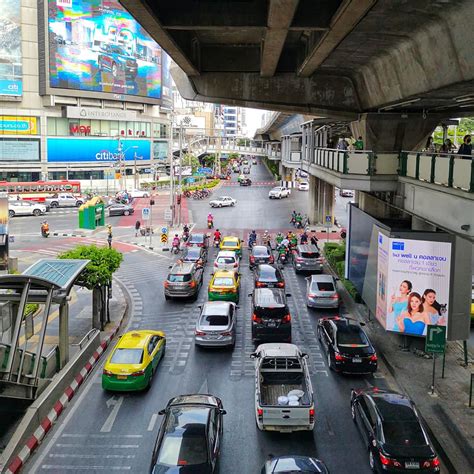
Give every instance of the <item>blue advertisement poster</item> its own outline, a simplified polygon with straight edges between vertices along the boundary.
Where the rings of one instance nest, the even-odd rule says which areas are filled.
[[[21,44],[21,3],[17,0],[2,0],[0,12],[0,95],[9,96],[22,96],[22,67]]]
[[[49,0],[48,7],[49,39],[49,57],[50,87],[138,96],[156,99],[161,99],[162,93],[161,72],[162,64],[162,49],[120,4],[117,0]]]
[[[150,153],[151,143],[147,140],[121,140],[121,153],[119,151],[119,142],[117,139],[63,138],[47,138],[47,162],[114,162],[120,159],[122,153],[125,161],[133,161],[136,159],[140,161],[146,160],[150,160]]]

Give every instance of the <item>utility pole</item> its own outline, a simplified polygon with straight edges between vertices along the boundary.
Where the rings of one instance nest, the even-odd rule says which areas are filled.
[[[182,133],[183,129],[182,124],[180,124],[179,133],[179,164],[178,187],[178,192],[177,190],[178,198],[178,219],[177,223],[178,227],[180,226],[181,222],[181,204],[182,182],[182,144],[183,138]]]
[[[170,201],[169,205],[171,212],[171,226],[173,225],[174,217],[174,158],[173,151],[174,133],[173,120],[171,126],[170,139],[169,143],[168,152],[170,163]]]

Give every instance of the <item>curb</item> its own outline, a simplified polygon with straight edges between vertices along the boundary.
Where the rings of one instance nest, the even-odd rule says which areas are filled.
[[[63,394],[54,405],[53,408],[43,420],[18,454],[13,459],[5,471],[6,474],[15,474],[19,472],[34,451],[41,443],[44,438],[60,415],[74,396],[86,378],[102,355],[121,327],[126,314],[128,310],[128,302],[126,309],[120,321],[115,328],[107,337],[104,341],[102,341],[89,360],[78,374],[74,378],[71,384],[65,389]],[[119,283],[123,291],[123,284]]]
[[[54,236],[63,237],[79,237],[86,238],[87,236],[83,234],[62,233],[58,232],[54,232],[50,235]]]
[[[132,242],[133,245],[141,247],[152,251],[155,251],[160,250],[156,248],[155,247],[144,244]],[[167,247],[165,247],[161,248],[162,251],[167,251],[171,250]]]

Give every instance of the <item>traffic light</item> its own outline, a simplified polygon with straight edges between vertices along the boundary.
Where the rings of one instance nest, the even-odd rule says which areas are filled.
[[[178,195],[177,198],[177,204],[180,205],[181,203],[181,195]]]
[[[151,206],[155,205],[155,201],[152,197],[150,200],[150,206]]]

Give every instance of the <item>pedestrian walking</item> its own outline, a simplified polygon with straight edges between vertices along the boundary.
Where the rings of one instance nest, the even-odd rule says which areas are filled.
[[[471,156],[472,154],[472,149],[471,136],[472,135],[468,134],[464,136],[462,145],[459,147],[458,154],[463,155],[467,155]]]
[[[338,143],[337,145],[337,149],[339,150],[343,150],[344,151],[348,150],[348,142],[344,139],[346,138],[341,138]]]
[[[360,151],[364,149],[364,145],[363,141],[362,136],[359,136],[357,140],[354,142],[354,146],[355,150],[356,150]]]
[[[139,233],[141,225],[141,224],[140,220],[137,220],[135,224],[135,236],[137,237]]]
[[[434,142],[433,136],[429,136],[426,143],[425,150],[423,151],[430,153],[436,153],[437,151],[436,146]]]

